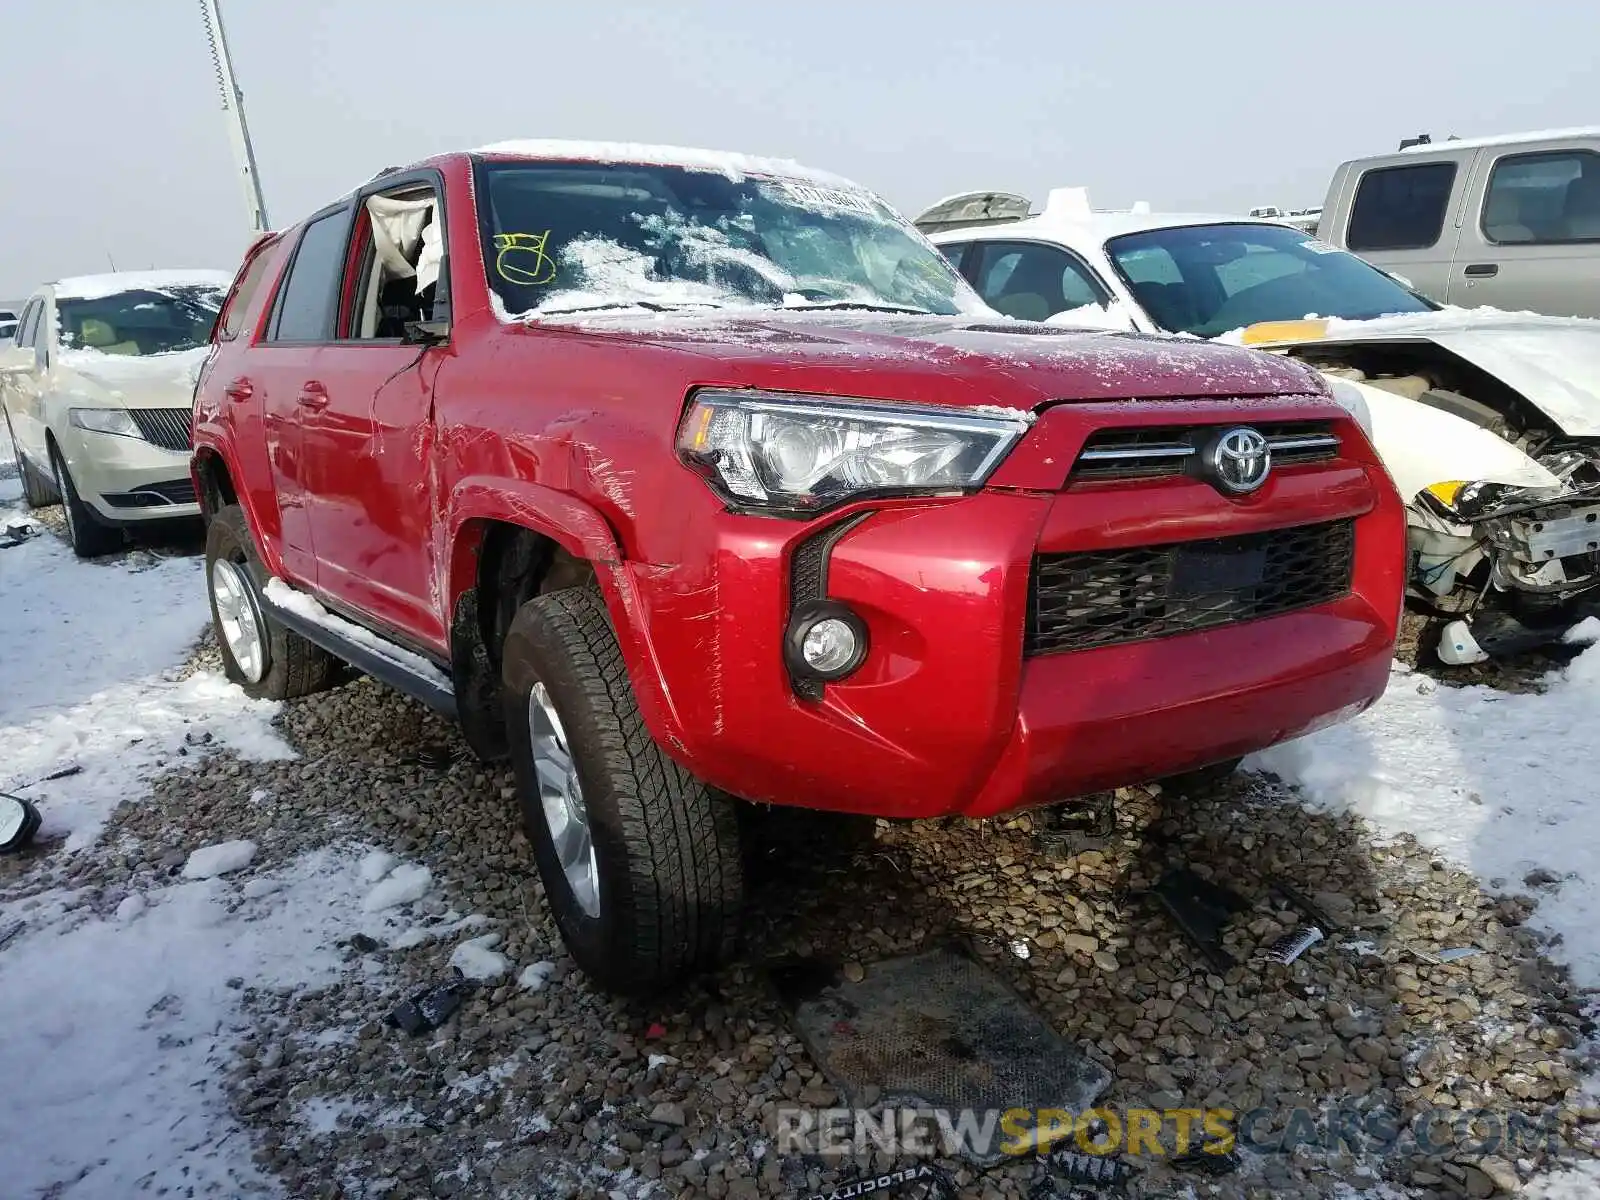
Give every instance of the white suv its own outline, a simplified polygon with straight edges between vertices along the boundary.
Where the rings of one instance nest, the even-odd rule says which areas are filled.
[[[40,289],[26,303],[12,341],[0,345],[0,407],[16,449],[26,502],[35,508],[63,502],[72,546],[81,558],[118,550],[128,525],[200,515],[189,467],[191,411],[195,381],[207,353],[212,326],[232,277],[209,271],[161,271],[72,278]]]

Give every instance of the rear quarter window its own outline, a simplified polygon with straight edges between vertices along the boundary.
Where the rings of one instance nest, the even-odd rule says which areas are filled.
[[[1412,250],[1432,248],[1440,239],[1457,170],[1454,161],[1395,166],[1372,169],[1362,175],[1356,191],[1345,240],[1348,248],[1354,251]]]
[[[266,279],[270,275],[273,264],[278,261],[281,248],[281,239],[273,239],[259,248],[245,265],[219,317],[216,340],[234,341],[249,325]]]

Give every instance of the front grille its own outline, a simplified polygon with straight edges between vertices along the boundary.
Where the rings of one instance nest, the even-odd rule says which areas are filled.
[[[1028,655],[1057,653],[1151,639],[1280,614],[1336,599],[1350,590],[1354,544],[1353,521],[1345,520],[1240,536],[1116,550],[1037,555],[1033,565],[1026,645]]]
[[[191,448],[192,409],[186,408],[168,409],[130,409],[129,413],[144,438],[153,444],[169,450],[185,451]]]
[[[1073,467],[1072,480],[1092,480],[1166,477],[1184,474],[1209,437],[1227,425],[1111,428],[1099,430],[1090,436]],[[1340,442],[1330,425],[1322,422],[1278,422],[1250,425],[1268,439],[1274,467],[1330,460],[1338,455]]]
[[[185,478],[146,485],[133,492],[104,493],[101,498],[110,506],[122,508],[142,508],[189,505],[197,502],[196,491],[192,479]]]

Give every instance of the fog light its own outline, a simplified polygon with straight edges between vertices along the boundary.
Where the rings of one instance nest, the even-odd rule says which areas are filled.
[[[786,660],[791,674],[798,679],[826,682],[841,679],[857,669],[865,658],[868,649],[866,628],[860,617],[842,604],[832,601],[818,601],[800,606],[791,618],[786,637]]]
[[[813,624],[805,634],[802,643],[802,657],[813,670],[825,675],[832,674],[847,665],[857,652],[857,639],[849,624],[838,618],[826,618]]]

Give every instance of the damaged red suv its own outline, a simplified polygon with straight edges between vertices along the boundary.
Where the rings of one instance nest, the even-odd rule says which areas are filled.
[[[196,398],[194,471],[209,526],[206,569],[228,675],[253,695],[288,699],[332,684],[341,659],[457,716],[474,752],[514,763],[524,819],[551,907],[578,965],[611,989],[654,989],[717,961],[732,946],[741,902],[740,803],[755,802],[899,818],[998,814],[1225,761],[1351,715],[1378,697],[1387,679],[1404,575],[1402,507],[1364,434],[1307,370],[1283,358],[1194,341],[1063,329],[997,317],[906,221],[867,190],[791,163],[659,148],[535,142],[502,145],[391,171],[252,249],[230,293]]]

